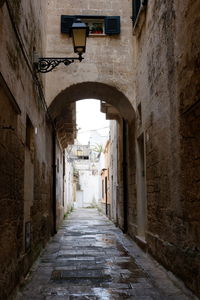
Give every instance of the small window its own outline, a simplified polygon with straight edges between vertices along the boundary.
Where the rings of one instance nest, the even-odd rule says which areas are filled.
[[[101,35],[99,36],[106,35],[111,35],[120,34],[120,17],[118,16],[92,16],[82,15],[68,16],[62,15],[61,18],[61,33],[71,34],[70,33],[70,29],[75,19],[79,18],[82,22],[86,23],[87,26],[88,24],[89,31],[89,35],[92,36],[96,36]]]
[[[77,149],[77,156],[82,156],[83,152],[81,149]]]
[[[78,156],[78,159],[83,160],[88,160],[89,158],[89,156],[87,156],[81,155],[83,156]]]

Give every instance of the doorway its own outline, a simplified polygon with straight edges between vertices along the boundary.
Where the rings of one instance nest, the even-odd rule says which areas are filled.
[[[137,234],[139,238],[145,241],[145,235],[147,224],[147,210],[146,191],[146,180],[145,159],[145,148],[144,137],[144,133],[142,133],[137,140]]]

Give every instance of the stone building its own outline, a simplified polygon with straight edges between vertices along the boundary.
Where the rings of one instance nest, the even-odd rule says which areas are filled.
[[[74,170],[72,162],[70,158],[70,146],[68,146],[67,149],[64,150],[64,156],[65,160],[63,168],[64,172],[64,179],[63,194],[64,192],[63,198],[64,210],[65,214],[67,212],[73,211],[72,210],[74,206],[74,202],[76,201],[76,187],[77,177],[75,173],[74,175]]]
[[[200,38],[198,34],[198,13],[200,9],[200,1],[180,1],[148,1],[147,7],[139,12],[138,19],[135,23],[134,36],[133,41],[134,45],[136,109],[137,115],[135,136],[136,142],[137,180],[138,184],[137,191],[137,209],[134,213],[133,223],[142,216],[141,232],[145,238],[148,251],[167,268],[180,277],[188,287],[199,295],[200,269],[199,251],[200,243],[200,206],[199,198],[200,194],[199,177],[199,148],[200,136],[198,132],[199,124],[199,85],[200,81],[199,68],[199,54]],[[131,230],[133,236],[137,235],[137,228]]]
[[[75,145],[71,145],[67,148],[68,156],[68,160],[70,165],[73,170],[74,175],[76,176],[75,197],[74,206],[75,208],[82,207],[92,207],[97,206],[98,200],[98,190],[99,176],[98,171],[99,157],[98,152],[95,152],[93,147],[88,143],[88,145],[83,145],[76,141]],[[68,186],[66,186],[67,191],[71,189],[69,185],[72,182],[69,182]]]
[[[63,218],[65,212],[63,202],[63,148],[68,142],[72,143],[75,136],[72,121],[75,116],[75,103],[69,107],[68,122],[68,128],[65,132],[64,140],[59,128],[59,120],[55,123],[48,112],[45,99],[44,88],[45,82],[41,76],[35,72],[33,65],[33,54],[36,49],[41,52],[45,52],[46,40],[46,23],[47,1],[32,1],[0,1],[0,17],[1,21],[0,28],[0,50],[1,54],[0,65],[0,167],[1,173],[0,198],[0,299],[8,299],[19,283],[26,275],[30,267],[50,237],[55,233]]]
[[[0,166],[1,173],[0,194],[0,299],[7,299],[16,287],[21,277],[26,275],[31,265],[55,229],[53,207],[52,150],[53,139],[52,134],[52,125],[47,113],[46,105],[43,97],[42,82],[39,77],[35,76],[32,63],[32,56],[34,47],[45,50],[46,30],[46,1],[33,1],[27,5],[26,1],[0,1],[0,17],[1,21],[0,28],[0,51],[1,55],[0,64]]]
[[[115,118],[119,118],[119,116],[111,114],[110,111],[114,109],[107,105],[106,106],[106,112],[107,110],[106,117],[107,119],[112,117],[110,124],[110,131],[109,142],[104,150],[105,154],[105,161],[106,163],[102,172],[104,183],[102,183],[102,187],[105,191],[105,178],[107,175],[107,181],[106,185],[108,190],[103,192],[104,200],[103,202],[108,204],[107,210],[104,207],[104,212],[107,212],[108,217],[118,226],[118,198],[117,200],[118,194],[118,182],[120,178],[119,172],[121,169],[120,165],[121,165],[119,149],[120,149],[119,144],[120,138],[119,133],[119,123],[112,119]],[[106,192],[108,197],[107,202],[105,198]],[[105,107],[100,109],[105,111]]]
[[[46,242],[62,222],[65,211],[63,203],[64,192],[64,160],[63,151],[69,144],[73,144],[76,133],[75,101],[91,98],[101,100],[109,119],[115,119],[118,123],[118,143],[117,156],[118,160],[117,214],[117,224],[165,267],[181,279],[196,295],[200,296],[200,180],[199,147],[200,143],[199,92],[200,73],[199,68],[199,18],[200,4],[198,0],[155,0],[149,1],[139,0],[106,0],[97,1],[91,0],[33,0],[0,0],[0,7],[0,136],[0,167],[1,171],[0,200],[0,298],[9,299]],[[60,65],[53,71],[43,75],[36,72],[33,65],[33,56],[37,53],[41,56],[61,57],[72,56],[72,39],[68,33],[61,32],[61,24],[73,17],[78,17],[90,24],[90,33],[87,43],[87,50],[82,63],[75,62],[69,66]]]
[[[112,203],[111,199],[110,190],[110,175],[109,177],[110,169],[110,159],[111,155],[110,150],[110,139],[109,139],[106,144],[103,151],[104,159],[104,165],[101,171],[101,201],[100,206],[101,204],[101,210],[110,218],[111,203]]]

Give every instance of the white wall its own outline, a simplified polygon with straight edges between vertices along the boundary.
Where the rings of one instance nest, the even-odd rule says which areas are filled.
[[[94,175],[92,175],[92,171],[88,170],[80,170],[79,173],[79,179],[80,189],[82,190],[78,190],[76,196],[77,194],[77,200],[75,206],[78,207],[85,207],[90,206],[97,205],[99,196],[99,178],[98,174]]]
[[[67,161],[67,158],[65,161],[65,169],[64,186],[64,208],[66,213],[72,206],[73,208],[74,203],[74,199],[75,195],[74,196],[73,181],[73,166],[71,162]]]
[[[99,181],[98,192],[98,201],[99,205],[101,205],[102,195],[102,185],[101,172],[104,167],[105,169],[105,155],[102,151],[101,153],[98,166],[98,172],[99,176],[98,181]]]

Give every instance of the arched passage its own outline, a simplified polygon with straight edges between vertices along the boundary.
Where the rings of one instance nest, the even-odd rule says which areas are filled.
[[[113,106],[118,110],[122,117],[130,123],[135,120],[135,112],[130,102],[125,95],[116,88],[112,86],[103,83],[93,82],[82,82],[84,83],[79,83],[71,86],[60,92],[55,98],[50,105],[49,110],[53,118],[55,118],[61,114],[67,107],[68,104],[79,100],[86,99],[98,99],[106,102]]]
[[[115,87],[103,83],[93,82],[85,82],[76,84],[69,87],[59,93],[52,102],[49,108],[50,116],[57,122],[59,122],[59,127],[62,127],[62,131],[64,127],[61,122],[67,122],[64,117],[67,113],[71,104],[77,101],[87,99],[97,99],[105,102],[115,108],[119,115],[118,121],[119,131],[119,137],[118,162],[119,169],[118,173],[119,181],[117,197],[117,202],[118,204],[116,208],[117,212],[117,219],[116,223],[125,231],[133,232],[134,228],[129,228],[131,224],[136,223],[135,214],[136,201],[135,196],[136,196],[135,189],[135,144],[135,112],[133,107],[128,98],[120,91]]]

